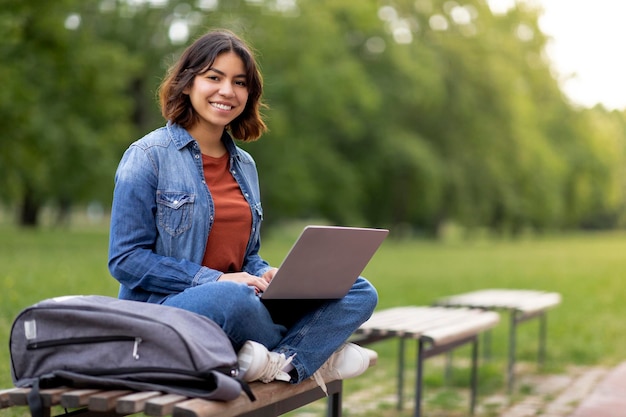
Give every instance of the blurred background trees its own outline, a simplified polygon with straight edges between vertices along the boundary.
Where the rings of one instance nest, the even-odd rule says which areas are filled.
[[[0,120],[4,121],[0,142],[0,203],[15,211],[20,225],[37,225],[42,207],[54,207],[61,218],[72,207],[95,201],[109,207],[115,167],[127,145],[164,122],[159,114],[155,91],[167,68],[186,45],[209,28],[230,28],[249,42],[256,51],[265,81],[266,118],[270,131],[256,143],[242,145],[253,154],[259,167],[267,225],[293,219],[320,219],[339,224],[381,226],[435,235],[452,222],[470,230],[487,228],[500,233],[622,226],[625,196],[623,173],[626,137],[626,112],[574,107],[561,92],[544,52],[547,40],[538,28],[539,11],[521,2],[506,14],[493,14],[484,0],[360,0],[62,0],[50,3],[33,0],[2,0],[0,11]]]

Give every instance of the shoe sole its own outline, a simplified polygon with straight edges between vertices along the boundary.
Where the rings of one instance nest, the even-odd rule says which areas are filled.
[[[255,342],[247,341],[240,350],[238,354],[238,360],[240,369],[243,373],[242,379],[247,382],[251,382],[257,380],[260,376],[263,366],[259,363],[254,364],[254,358],[260,354],[262,355],[267,353],[267,350],[261,345]],[[256,351],[259,353],[255,355]]]

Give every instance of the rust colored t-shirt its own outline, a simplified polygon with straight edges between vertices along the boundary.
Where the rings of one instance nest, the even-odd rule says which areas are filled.
[[[229,171],[229,154],[227,153],[222,157],[218,158],[202,155],[203,162],[204,176],[214,202],[215,214],[213,224],[208,239],[203,261],[204,266],[224,272],[238,272],[242,270],[246,247],[250,236],[252,224],[252,217],[250,207],[244,197],[238,184]]]

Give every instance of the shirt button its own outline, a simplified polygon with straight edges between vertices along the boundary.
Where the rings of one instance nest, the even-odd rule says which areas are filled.
[[[178,204],[179,201],[178,200],[174,200],[173,202],[174,204]]]
[[[248,193],[246,193],[244,194],[246,198],[249,197]]]
[[[197,153],[195,156],[196,159],[199,159],[200,157],[199,153],[198,155]]]

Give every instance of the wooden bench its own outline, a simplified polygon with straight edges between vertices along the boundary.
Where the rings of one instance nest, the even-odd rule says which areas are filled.
[[[327,396],[312,378],[297,384],[291,384],[284,382],[274,382],[267,384],[257,382],[249,384],[257,400],[251,402],[243,392],[236,400],[226,402],[206,400],[156,392],[137,392],[117,390],[62,388],[41,390],[45,417],[51,416],[53,406],[59,406],[63,408],[80,410],[80,417],[115,417],[139,413],[157,417],[171,415],[175,417],[232,417],[237,416],[274,417],[296,409]],[[325,381],[328,393],[327,414],[332,417],[340,417],[342,412],[342,399],[343,383],[342,379],[332,381]],[[27,406],[30,389],[14,388],[0,391],[0,409],[15,406]],[[371,359],[370,366],[375,365],[376,359]]]
[[[545,360],[547,324],[547,310],[561,304],[561,298],[560,293],[529,290],[509,289],[488,289],[455,295],[437,300],[434,305],[438,306],[455,307],[464,307],[488,310],[504,310],[510,312],[509,348],[507,374],[507,381],[508,393],[512,392],[514,387],[517,326],[522,323],[536,317],[540,320],[539,326],[538,365],[542,366]]]
[[[405,352],[405,340],[410,339],[416,340],[418,345],[416,363],[415,401],[414,416],[419,417],[421,413],[421,404],[423,384],[423,363],[426,359],[451,350],[468,343],[472,343],[472,354],[470,411],[473,415],[476,402],[477,383],[478,334],[495,326],[499,323],[499,314],[494,312],[464,308],[453,309],[438,307],[407,306],[387,309],[375,312],[372,317],[355,332],[354,342],[363,345],[390,338],[399,338],[398,367],[397,407],[401,410],[403,403]]]

